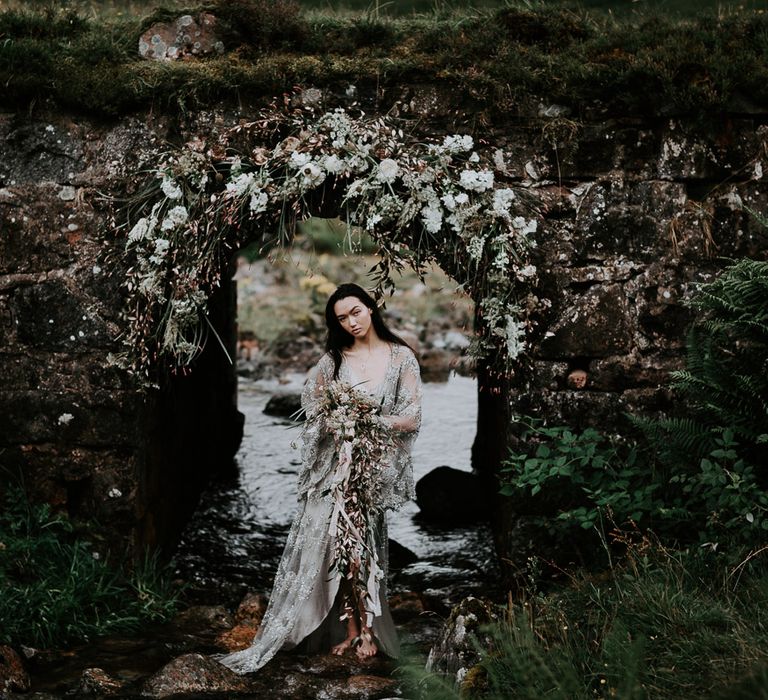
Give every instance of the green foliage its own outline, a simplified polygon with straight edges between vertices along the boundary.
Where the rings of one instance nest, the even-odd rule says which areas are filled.
[[[541,503],[539,523],[554,532],[565,536],[574,525],[589,530],[608,516],[620,524],[633,521],[662,535],[684,541],[740,541],[750,543],[764,541],[768,527],[768,474],[765,470],[768,442],[768,263],[744,259],[727,267],[715,281],[702,287],[691,304],[700,313],[689,334],[686,369],[672,374],[684,416],[634,420],[644,433],[636,442],[602,434],[592,427],[578,433],[565,426],[547,427],[531,423],[520,438],[526,448],[511,453],[502,472],[504,482],[502,493],[523,498],[537,497]]]
[[[272,97],[300,84],[336,87],[350,83],[397,87],[403,80],[428,81],[471,100],[483,112],[507,114],[529,95],[567,105],[577,112],[598,100],[614,110],[644,114],[686,112],[705,116],[727,109],[735,97],[748,94],[755,103],[768,103],[768,68],[762,59],[768,48],[768,15],[749,12],[698,12],[687,18],[653,12],[624,14],[577,12],[545,4],[521,3],[494,9],[455,8],[447,4],[434,5],[432,13],[400,18],[373,11],[349,16],[331,12],[303,14],[291,0],[236,0],[170,10],[157,10],[144,22],[121,15],[86,20],[72,10],[58,11],[50,22],[40,10],[8,10],[0,13],[0,73],[6,103],[25,106],[34,98],[51,97],[61,104],[110,114],[123,113],[144,104],[189,110],[226,99],[236,101],[247,95]],[[169,64],[136,60],[137,38],[150,22],[207,9],[219,15],[228,52],[224,56]]]
[[[47,504],[29,504],[23,490],[14,486],[8,490],[0,514],[0,590],[0,643],[49,647],[88,639],[105,634],[138,630],[143,623],[166,620],[175,612],[179,591],[172,588],[168,572],[162,568],[155,557],[148,554],[129,572],[125,566],[102,560],[91,548],[91,543],[77,534],[75,527],[66,517],[52,514]]]
[[[493,697],[504,697],[504,688],[514,689],[513,698],[584,698],[592,697],[645,698],[685,698],[710,696],[713,688],[722,689],[739,680],[743,671],[766,661],[765,643],[768,639],[768,619],[762,612],[766,598],[768,573],[762,564],[735,588],[728,564],[709,552],[672,552],[646,543],[631,545],[625,562],[601,582],[588,574],[578,574],[568,589],[534,597],[512,611],[506,622],[493,630],[498,647],[483,660]]]
[[[547,427],[532,424],[521,434],[521,441],[527,445],[523,452],[511,452],[501,471],[508,480],[501,490],[504,495],[512,495],[521,489],[535,496],[544,489],[564,497],[558,501],[560,511],[553,529],[568,529],[573,524],[585,529],[591,529],[610,513],[621,523],[627,520],[648,521],[651,516],[663,510],[665,504],[656,496],[661,484],[648,478],[646,465],[638,461],[637,445],[613,436],[606,436],[592,427],[577,433],[565,426]]]
[[[420,682],[410,681],[414,691],[408,696],[424,700],[456,698],[494,700],[513,698],[517,700],[611,698],[623,700],[737,697],[736,688],[754,689],[768,662],[768,567],[763,555],[741,553],[739,558],[729,558],[707,549],[671,551],[650,540],[622,533],[617,544],[627,549],[622,563],[599,575],[581,570],[571,574],[568,585],[546,594],[527,589],[517,601],[501,612],[502,621],[482,628],[473,641],[481,662],[467,672],[459,690],[452,690],[445,680],[421,672]],[[752,673],[751,686],[741,679]]]

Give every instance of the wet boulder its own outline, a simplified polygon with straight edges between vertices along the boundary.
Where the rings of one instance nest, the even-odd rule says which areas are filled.
[[[186,609],[181,612],[175,617],[173,622],[175,627],[187,632],[203,630],[221,630],[229,628],[235,623],[230,613],[223,606],[217,605],[208,606],[198,605]]]
[[[388,540],[389,562],[390,570],[400,570],[417,561],[418,559],[417,555],[405,546],[391,539]]]
[[[267,606],[267,600],[264,595],[249,592],[241,602],[235,614],[236,624],[230,629],[218,635],[215,642],[219,647],[229,652],[237,651],[247,648],[251,645],[260,625]]]
[[[123,682],[110,676],[107,672],[100,668],[86,668],[82,673],[76,692],[78,696],[83,695],[106,696],[118,694],[122,689],[124,684]]]
[[[286,393],[274,394],[269,400],[264,410],[265,414],[269,415],[296,419],[303,416],[296,415],[301,409],[301,395],[298,393]]]
[[[248,690],[249,685],[245,678],[212,659],[198,653],[189,653],[174,659],[158,671],[146,681],[141,694],[146,697],[163,698],[184,694],[203,693],[241,693]]]
[[[423,517],[432,521],[447,524],[454,524],[474,522],[487,518],[489,510],[489,494],[480,479],[472,473],[445,466],[441,466],[432,470],[416,483],[416,500]]]
[[[0,696],[7,692],[14,690],[22,692],[27,692],[30,688],[30,677],[24,667],[21,658],[11,646],[0,645]]]

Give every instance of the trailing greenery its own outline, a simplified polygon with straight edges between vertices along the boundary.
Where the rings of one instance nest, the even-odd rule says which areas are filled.
[[[270,98],[296,85],[311,84],[344,90],[348,84],[396,87],[406,81],[427,82],[456,92],[481,112],[513,114],[527,97],[549,99],[581,111],[597,101],[616,111],[655,115],[685,112],[704,116],[731,108],[735,99],[768,104],[768,16],[758,11],[699,13],[688,19],[650,11],[621,17],[523,3],[498,9],[445,10],[429,15],[393,18],[371,13],[349,16],[327,13],[303,14],[288,0],[221,0],[184,9],[158,10],[144,20],[121,17],[106,19],[85,18],[70,9],[59,12],[17,9],[0,12],[0,73],[6,106],[26,107],[31,102],[50,97],[59,105],[106,114],[120,114],[145,105],[184,110],[249,96]],[[221,57],[170,63],[138,60],[138,35],[154,22],[205,9],[219,16],[228,52]]]
[[[768,473],[764,472],[768,450],[768,263],[744,259],[727,267],[715,281],[702,287],[691,304],[700,313],[689,334],[686,370],[672,373],[673,385],[679,395],[681,416],[635,421],[645,432],[636,439],[605,435],[593,428],[575,432],[566,426],[546,427],[532,421],[520,436],[524,449],[511,453],[503,471],[503,493],[521,499],[538,498],[538,523],[556,534],[567,534],[573,526],[590,529],[608,517],[621,524],[630,521],[680,541],[720,542],[724,539],[755,543],[764,542],[768,528]]]
[[[532,588],[517,602],[506,609],[503,621],[480,630],[492,640],[490,646],[474,641],[481,662],[467,671],[459,692],[452,692],[444,680],[414,672],[416,689],[422,688],[421,698],[483,698],[487,700],[514,698],[518,700],[612,698],[623,700],[739,697],[768,698],[763,680],[768,666],[768,568],[764,552],[730,560],[710,550],[671,551],[645,538],[623,536],[618,544],[626,546],[626,557],[601,576],[582,571],[572,574],[568,586],[546,594]]]
[[[148,555],[129,572],[125,562],[118,563],[102,559],[89,541],[78,535],[74,524],[64,516],[52,514],[48,505],[30,504],[21,488],[12,486],[6,493],[0,516],[0,644],[48,647],[86,640],[109,633],[119,633],[138,630],[144,623],[167,620],[175,611],[180,590],[171,584],[169,575],[154,556]]]

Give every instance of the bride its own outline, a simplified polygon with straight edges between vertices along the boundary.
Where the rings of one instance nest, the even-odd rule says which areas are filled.
[[[396,510],[415,496],[410,453],[421,423],[421,383],[418,363],[412,349],[386,326],[373,298],[357,284],[343,284],[329,297],[325,311],[327,330],[326,353],[310,372],[300,399],[307,418],[302,430],[302,465],[298,481],[299,510],[293,520],[263,621],[250,648],[213,658],[240,674],[260,669],[281,649],[298,648],[307,653],[327,651],[341,655],[352,649],[362,659],[382,651],[393,658],[399,656],[399,643],[387,601],[386,580],[388,565],[387,509]],[[391,438],[376,471],[372,504],[365,515],[360,545],[347,559],[352,563],[347,571],[337,566],[339,522],[351,522],[340,504],[350,501],[348,492],[339,497],[340,470],[343,466],[322,402],[333,382],[339,382],[362,401],[376,406],[375,422]]]

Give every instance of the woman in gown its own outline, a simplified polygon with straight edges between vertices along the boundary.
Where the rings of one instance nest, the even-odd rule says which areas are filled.
[[[361,659],[382,651],[391,657],[399,656],[399,643],[387,600],[386,578],[388,567],[387,510],[396,510],[415,496],[410,453],[421,423],[421,383],[418,363],[412,349],[386,326],[374,301],[359,285],[343,284],[331,296],[326,304],[327,352],[311,370],[300,399],[307,417],[302,430],[302,465],[298,481],[299,508],[291,526],[262,623],[252,644],[248,649],[213,658],[238,673],[254,672],[268,662],[278,650],[298,647],[303,651],[342,654],[353,647]],[[335,505],[331,488],[340,459],[320,408],[324,391],[334,379],[344,383],[379,407],[377,420],[393,438],[373,488],[375,506],[368,518],[377,557],[370,557],[365,597],[337,570],[333,571]]]

